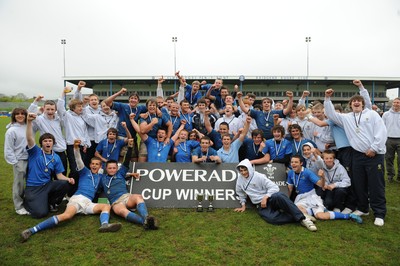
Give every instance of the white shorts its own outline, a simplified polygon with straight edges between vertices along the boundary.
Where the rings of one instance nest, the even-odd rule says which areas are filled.
[[[70,205],[75,207],[77,209],[77,213],[90,214],[94,214],[94,208],[96,204],[86,197],[82,195],[73,195],[70,199],[67,205],[68,206]]]
[[[294,202],[296,206],[297,205],[300,205],[304,207],[310,215],[314,215],[317,213],[326,211],[325,210],[325,206],[324,208],[323,202],[320,196],[317,195],[315,189],[312,190],[306,193],[298,194]]]
[[[121,203],[125,205],[126,206],[131,194],[130,193],[126,193],[124,194],[117,199],[112,205],[113,207],[113,205]]]

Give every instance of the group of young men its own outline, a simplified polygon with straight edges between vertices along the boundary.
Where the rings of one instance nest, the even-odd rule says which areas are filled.
[[[370,206],[375,214],[375,225],[383,226],[386,212],[384,181],[384,159],[387,144],[391,152],[386,158],[389,178],[393,179],[395,175],[393,168],[394,152],[398,152],[400,99],[394,100],[392,109],[381,117],[370,108],[369,95],[359,80],[353,82],[361,91],[348,102],[353,112],[343,114],[336,112],[330,98],[334,94],[332,89],[326,90],[324,103],[314,104],[311,115],[305,104],[305,97],[309,94],[305,91],[297,106],[293,105],[293,92],[287,91],[288,100],[281,103],[265,97],[260,106],[254,106],[255,94],[244,95],[236,87],[232,94],[219,78],[212,84],[195,81],[190,85],[177,73],[181,85],[178,93],[165,99],[162,90],[163,77],[158,80],[157,98],[148,100],[145,105],[139,105],[140,99],[136,92],[130,93],[128,103],[117,102],[116,98],[126,93],[127,89],[123,88],[100,103],[96,94],[83,98],[81,90],[86,84],[81,80],[66,111],[65,106],[65,94],[72,90],[68,87],[64,88],[58,102],[46,101],[41,109],[37,105],[44,97],[39,95],[27,111],[19,107],[13,111],[12,121],[6,134],[5,158],[14,168],[13,198],[16,212],[21,215],[29,214],[36,218],[44,217],[62,201],[66,194],[70,198],[64,214],[54,216],[22,233],[24,241],[38,231],[49,228],[80,213],[90,214],[99,213],[101,222],[100,232],[117,231],[122,225],[108,223],[110,209],[130,222],[141,224],[150,229],[157,229],[156,220],[148,214],[143,198],[139,195],[129,194],[124,183],[130,161],[149,162],[165,162],[169,161],[203,163],[237,163],[239,172],[236,189],[242,207],[234,210],[240,212],[244,211],[247,197],[259,207],[260,215],[267,221],[274,224],[299,221],[311,231],[316,231],[313,219],[349,219],[362,223],[361,215],[368,215]],[[254,171],[252,164],[271,163],[284,163],[288,167],[288,193],[293,195],[294,204],[286,195],[278,192],[277,187],[266,176]],[[91,203],[99,190],[105,192],[111,205]],[[35,131],[40,131],[39,148],[34,141]],[[136,207],[138,214],[129,210]]]

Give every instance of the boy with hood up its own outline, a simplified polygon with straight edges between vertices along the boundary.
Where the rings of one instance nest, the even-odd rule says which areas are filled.
[[[242,207],[234,209],[235,212],[244,212],[246,208],[246,198],[249,197],[253,204],[256,204],[258,209],[259,214],[263,219],[269,223],[277,225],[294,222],[299,222],[309,230],[312,231],[317,231],[316,227],[308,215],[304,215],[294,203],[284,194],[279,191],[279,187],[265,175],[254,170],[249,160],[245,159],[239,163],[237,167],[238,172],[238,178],[236,184],[236,192],[239,198]]]

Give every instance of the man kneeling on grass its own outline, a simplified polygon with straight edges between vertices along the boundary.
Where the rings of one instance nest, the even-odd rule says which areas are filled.
[[[256,204],[258,209],[259,214],[266,222],[277,225],[295,222],[299,222],[309,230],[312,231],[318,230],[308,216],[304,215],[294,203],[284,194],[279,191],[279,187],[265,175],[254,170],[249,160],[245,159],[238,164],[237,169],[239,173],[236,185],[236,192],[243,207],[234,209],[235,212],[244,212],[246,208],[246,198],[249,197],[253,204]]]
[[[127,189],[125,179],[127,173],[129,169],[129,165],[131,157],[133,145],[134,144],[133,139],[129,139],[128,144],[128,150],[123,163],[118,171],[118,161],[111,160],[106,162],[106,169],[107,175],[103,175],[101,182],[104,190],[115,214],[124,218],[130,222],[143,225],[144,229],[154,230],[158,229],[157,222],[153,216],[149,216],[143,197],[139,194],[130,194]],[[131,211],[135,207],[139,215]],[[131,174],[136,178],[139,177],[138,173]]]
[[[61,222],[72,219],[77,213],[90,214],[96,214],[101,213],[100,216],[101,227],[99,228],[99,232],[113,232],[118,231],[121,227],[120,223],[109,224],[110,210],[111,208],[109,204],[97,204],[92,202],[99,185],[102,175],[98,173],[102,162],[98,157],[92,157],[90,165],[90,170],[84,166],[79,149],[81,142],[80,140],[74,140],[74,153],[80,180],[79,179],[78,189],[70,199],[63,214],[53,216],[31,228],[25,230],[21,233],[22,241],[25,242],[31,235],[43,230],[51,228]]]

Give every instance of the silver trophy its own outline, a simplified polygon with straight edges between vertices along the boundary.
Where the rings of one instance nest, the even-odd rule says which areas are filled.
[[[197,198],[198,203],[196,211],[199,212],[203,212],[203,209],[202,202],[204,198],[204,195],[203,194],[199,194],[198,193]]]
[[[208,212],[213,212],[214,210],[214,208],[212,204],[214,199],[214,196],[213,195],[209,195],[208,197],[209,205],[207,209]]]

